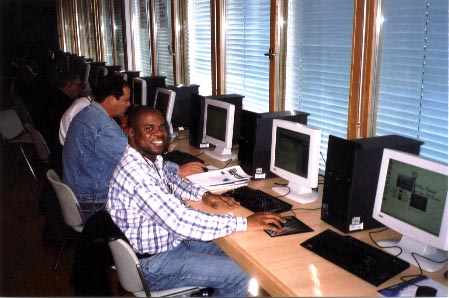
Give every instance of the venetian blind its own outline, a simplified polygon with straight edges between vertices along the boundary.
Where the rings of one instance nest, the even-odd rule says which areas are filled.
[[[269,108],[269,59],[263,54],[268,52],[270,44],[270,0],[229,0],[225,2],[225,28],[226,32],[225,43],[225,57],[224,61],[225,77],[225,94],[239,94],[244,96],[243,103],[243,109],[259,112],[268,112]]]
[[[148,5],[146,0],[133,0],[131,10],[132,8],[132,30],[134,53],[135,65],[135,69],[140,72],[140,76],[151,76],[152,72],[150,46],[148,19]]]
[[[189,83],[199,85],[199,93],[203,95],[212,95],[212,81],[211,58],[211,19],[210,0],[189,0],[188,5],[188,71]]]
[[[448,0],[396,0],[396,1],[382,1],[383,22],[378,63],[379,70],[377,100],[377,116],[375,128],[375,135],[399,134],[424,141],[421,151],[421,155],[447,164],[448,140]]]
[[[348,106],[352,44],[353,18],[353,1],[327,0],[297,0],[289,1],[286,75],[286,89],[285,106],[287,110],[292,109],[310,113],[307,124],[322,129],[322,140],[321,153],[326,159],[328,138],[330,134],[340,137],[346,138],[347,128]],[[324,170],[325,163],[323,159],[319,162]]]

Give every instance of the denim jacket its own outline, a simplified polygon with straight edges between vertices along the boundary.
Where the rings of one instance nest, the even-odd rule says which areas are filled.
[[[63,182],[67,184],[74,192],[80,203],[105,203],[107,199],[108,187],[112,174],[126,148],[128,141],[120,126],[106,112],[98,103],[94,102],[85,108],[75,116],[70,124],[67,134],[63,150]]]

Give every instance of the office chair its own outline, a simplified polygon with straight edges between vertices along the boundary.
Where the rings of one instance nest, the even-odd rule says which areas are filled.
[[[61,209],[62,214],[65,224],[72,228],[75,232],[81,233],[83,230],[85,222],[84,216],[81,209],[77,199],[70,187],[63,183],[58,175],[53,169],[49,169],[46,175],[55,192],[59,202]],[[60,248],[56,262],[54,267],[53,272],[56,272],[63,249],[68,236],[69,229],[67,229],[63,242]]]
[[[182,287],[159,291],[152,291],[151,294],[145,280],[143,274],[139,261],[135,253],[129,244],[124,239],[115,239],[109,242],[109,247],[111,251],[118,277],[119,282],[123,289],[131,293],[137,297],[189,297],[192,293],[200,290],[200,287]]]
[[[32,144],[33,142],[30,133],[26,132],[24,127],[17,113],[14,109],[8,109],[0,111],[0,133],[4,142],[11,144],[17,144],[26,162],[28,167],[37,183],[37,178],[34,170],[23,148],[23,144]]]

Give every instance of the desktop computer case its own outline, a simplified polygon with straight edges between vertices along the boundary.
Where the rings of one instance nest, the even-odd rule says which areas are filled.
[[[376,193],[381,161],[384,147],[418,155],[423,142],[396,135],[392,135],[359,139],[347,140],[330,135],[329,139],[322,199],[321,219],[343,232],[347,233],[379,227],[382,225],[371,217]]]
[[[300,123],[306,125],[307,121],[308,113],[296,111],[287,111],[260,113],[242,110],[238,159],[243,170],[254,179],[263,179],[277,176],[270,171],[271,145],[273,119],[281,119]]]

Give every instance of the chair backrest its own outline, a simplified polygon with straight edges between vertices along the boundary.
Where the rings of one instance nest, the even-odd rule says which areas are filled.
[[[109,242],[109,245],[117,272],[118,278],[121,285],[125,290],[132,293],[136,296],[144,296],[151,297],[150,293],[146,283],[143,277],[143,274],[141,270],[139,261],[135,253],[131,247],[127,242],[122,239],[117,239]]]
[[[82,232],[85,222],[84,217],[77,199],[70,187],[63,183],[57,173],[53,169],[49,169],[46,174],[48,179],[56,193],[61,209],[64,221],[67,225],[71,227],[78,232]]]
[[[8,141],[13,139],[19,136],[25,132],[24,126],[23,126],[21,121],[17,113],[14,109],[8,109],[0,111],[0,132],[4,140]]]
[[[43,161],[47,161],[49,157],[50,153],[50,152],[49,148],[46,142],[41,133],[37,130],[29,123],[25,123],[24,126],[28,133],[29,133],[32,140],[37,153],[39,159]]]

